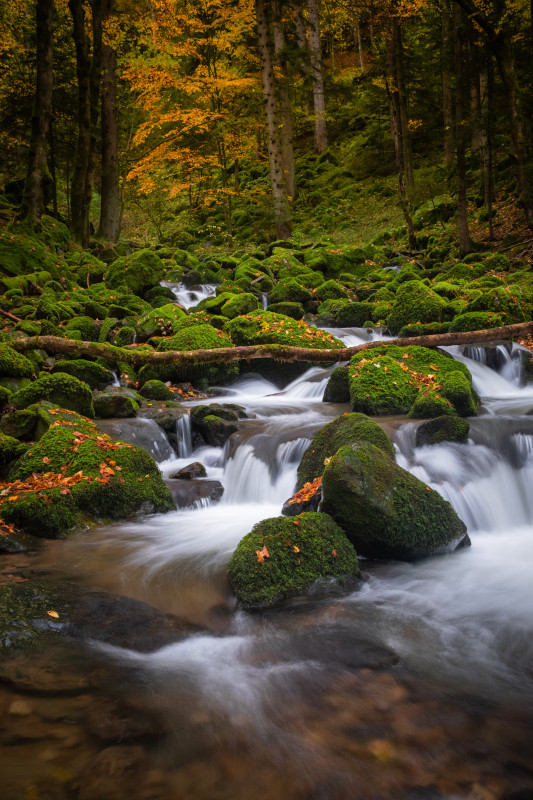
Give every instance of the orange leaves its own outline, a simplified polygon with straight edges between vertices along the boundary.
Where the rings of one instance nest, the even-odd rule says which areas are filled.
[[[319,477],[310,482],[305,483],[302,489],[294,495],[288,500],[288,504],[302,503],[307,501],[317,493],[321,486],[322,482],[322,477]]]
[[[58,620],[59,616],[58,612],[54,610],[47,611],[47,613],[50,617],[51,617]]]
[[[334,549],[332,549],[332,554],[334,558],[337,558],[337,551]]]
[[[51,462],[51,459],[48,457],[43,457],[42,462],[43,460],[43,463],[47,464]]]
[[[256,554],[258,563],[264,563],[265,559],[270,557],[270,554],[268,550],[265,545],[264,545],[262,549],[260,550],[256,550]]]
[[[14,524],[10,523],[6,523],[3,519],[0,519],[0,535],[7,536],[15,532],[15,528]]]

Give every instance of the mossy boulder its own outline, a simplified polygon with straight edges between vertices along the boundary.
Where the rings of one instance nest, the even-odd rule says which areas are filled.
[[[6,344],[0,344],[0,378],[21,377],[32,377],[35,372],[34,364],[25,356],[17,352]]]
[[[501,314],[493,312],[481,311],[475,312],[466,312],[455,317],[451,322],[448,329],[451,332],[462,332],[488,329],[502,326],[507,324]]]
[[[400,467],[381,449],[367,441],[340,448],[325,468],[322,483],[323,498],[321,509],[330,515],[344,531],[359,553],[369,558],[411,560],[451,551],[469,543],[466,528],[451,506],[440,494]]]
[[[326,332],[282,315],[266,311],[257,311],[234,319],[228,322],[224,330],[231,338],[235,345],[279,344],[319,349],[339,349],[345,347],[342,342]]]
[[[259,301],[255,295],[251,293],[243,293],[238,295],[234,295],[227,300],[220,309],[220,314],[230,319],[232,319],[236,317],[258,309],[259,305]]]
[[[167,304],[149,311],[140,318],[136,326],[137,339],[142,342],[146,341],[153,336],[160,335],[169,336],[176,332],[179,328],[180,323],[187,319],[187,314],[175,304],[171,303]]]
[[[8,403],[10,398],[13,392],[8,388],[0,384],[0,410],[3,410]]]
[[[123,347],[127,346],[131,344],[135,341],[136,332],[134,328],[124,325],[111,335],[111,343],[118,347]]]
[[[148,290],[156,286],[163,280],[165,271],[164,263],[153,250],[147,248],[136,251],[131,255],[117,258],[109,267],[106,276],[106,284],[111,288],[127,287],[128,291],[136,295],[141,296]]]
[[[316,290],[316,294],[317,298],[323,301],[329,299],[335,299],[348,298],[348,293],[344,287],[334,280],[329,280],[321,284]]]
[[[106,392],[95,392],[93,397],[94,411],[95,416],[102,419],[113,418],[131,418],[136,416],[140,406],[138,401],[142,400],[137,393],[129,389],[109,387]]]
[[[376,422],[363,414],[357,413],[351,413],[342,415],[326,425],[314,436],[299,465],[297,474],[298,480],[298,488],[322,475],[326,461],[334,455],[341,446],[362,441],[370,442],[384,451],[390,458],[394,459],[394,447],[390,438]]]
[[[165,351],[175,350],[178,351],[192,351],[200,349],[215,349],[232,347],[232,341],[225,332],[216,329],[212,326],[208,324],[199,324],[183,328],[171,337],[163,339],[158,343],[158,350]]]
[[[172,400],[176,397],[172,391],[163,381],[152,380],[145,383],[138,392],[146,399],[159,401]]]
[[[59,277],[59,272],[57,266],[57,257],[38,239],[23,233],[1,230],[0,235],[0,273],[10,276],[22,276],[26,274],[46,270],[55,278]]]
[[[506,324],[519,323],[531,318],[531,313],[533,309],[533,298],[530,286],[523,286],[519,284],[509,284],[505,286],[499,286],[487,289],[484,286],[477,298],[468,303],[466,312],[491,312],[504,316]]]
[[[25,453],[27,446],[13,437],[0,433],[0,477],[7,477],[10,465]]]
[[[327,384],[322,398],[323,402],[340,403],[347,403],[350,401],[349,380],[348,367],[336,367],[331,374]]]
[[[336,314],[337,325],[340,327],[362,327],[367,320],[372,317],[375,307],[373,303],[359,302],[347,302],[337,309]]]
[[[45,375],[34,381],[30,385],[14,394],[11,399],[11,404],[17,409],[23,409],[42,400],[48,400],[63,408],[69,409],[89,418],[95,417],[91,390],[88,384],[71,375],[63,372],[59,372],[52,375]]]
[[[284,302],[279,303],[275,303],[269,306],[269,310],[270,312],[284,315],[296,320],[302,320],[304,313],[303,307],[300,303]]]
[[[80,331],[82,341],[98,341],[100,333],[100,325],[89,316],[75,316],[69,320],[65,328],[65,333],[68,338],[73,338],[70,333],[73,331]]]
[[[416,447],[439,444],[443,442],[448,442],[465,443],[468,439],[470,424],[460,417],[445,415],[428,420],[422,423],[417,427],[415,439],[415,443]]]
[[[356,552],[342,531],[326,513],[304,513],[295,518],[279,517],[264,520],[256,524],[250,533],[244,536],[235,550],[228,567],[229,581],[240,605],[245,608],[263,608],[276,604],[282,600],[308,591],[318,581],[322,581],[324,585],[333,581],[350,584],[361,575]]]
[[[101,433],[87,419],[81,427],[59,419],[18,461],[11,474],[11,479],[24,481],[36,473],[48,472],[50,482],[57,481],[57,487],[32,492],[39,502],[52,493],[52,503],[57,506],[58,519],[63,519],[64,523],[57,522],[56,536],[65,535],[80,513],[91,518],[120,519],[136,513],[164,512],[174,508],[174,503],[154,461],[146,451],[132,445],[116,441]],[[0,508],[0,516],[4,516],[6,506],[13,520],[18,513],[18,526],[39,536],[38,521],[43,518],[43,508],[22,495],[14,502],[5,501]],[[75,483],[69,487],[69,492],[61,495],[61,478],[77,477]]]
[[[88,384],[91,389],[102,389],[113,383],[114,379],[113,372],[99,364],[95,362],[84,359],[75,359],[71,360],[57,360],[51,372],[54,374],[58,372],[69,374]]]
[[[222,447],[230,436],[239,429],[238,422],[245,414],[244,410],[240,410],[240,407],[229,404],[225,405],[216,404],[202,405],[193,408],[190,413],[191,425],[193,432],[199,433],[208,444],[218,447]]]
[[[312,293],[293,278],[288,277],[279,281],[271,292],[270,291],[268,297],[270,303],[283,302],[295,302],[304,304],[313,299]]]
[[[396,335],[404,325],[417,322],[425,323],[432,322],[442,322],[446,317],[446,301],[418,280],[411,280],[400,285],[396,293],[394,304],[391,312],[386,319],[387,326],[392,334]]]
[[[450,413],[462,416],[475,414],[477,398],[472,386],[471,377],[466,366],[437,351],[416,346],[401,348],[395,345],[385,345],[368,351],[362,351],[353,357],[349,369],[350,399],[352,410],[372,415],[410,414],[417,417],[430,417]],[[447,377],[456,373],[461,374],[461,379]]]

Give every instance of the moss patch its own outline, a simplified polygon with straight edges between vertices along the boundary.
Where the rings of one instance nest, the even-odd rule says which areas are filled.
[[[33,382],[26,388],[22,389],[13,395],[11,402],[15,408],[22,409],[42,400],[47,400],[60,406],[74,411],[88,417],[94,417],[94,412],[92,394],[88,385],[75,377],[62,372],[51,375],[46,375]]]
[[[318,349],[339,349],[344,347],[343,343],[330,334],[299,321],[294,320],[282,315],[266,311],[258,311],[231,320],[223,329],[230,336],[235,345],[279,344]]]

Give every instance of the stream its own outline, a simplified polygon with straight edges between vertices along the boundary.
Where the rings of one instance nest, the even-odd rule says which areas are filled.
[[[293,493],[298,462],[317,429],[349,408],[320,402],[331,369],[313,368],[282,390],[257,375],[246,375],[222,390],[213,401],[239,403],[251,416],[222,448],[193,448],[187,417],[179,421],[177,455],[164,439],[152,450],[165,477],[194,460],[205,464],[209,478],[221,481],[225,490],[220,502],[201,501],[172,513],[94,529],[45,546],[39,553],[11,558],[13,573],[18,569],[139,600],[185,621],[196,631],[149,653],[94,641],[59,645],[31,669],[55,676],[55,686],[0,685],[0,710],[10,727],[0,740],[0,797],[4,800],[223,800],[461,800],[528,800],[533,792],[533,385],[521,386],[518,360],[507,352],[498,371],[487,365],[483,348],[470,348],[471,359],[450,347],[449,354],[467,364],[483,404],[479,417],[472,420],[469,443],[415,447],[416,423],[402,418],[379,419],[396,444],[397,462],[447,498],[468,527],[472,548],[414,563],[361,561],[366,580],[352,594],[320,593],[294,599],[267,613],[246,613],[235,608],[224,571],[238,540],[259,520],[280,515],[282,503]],[[369,337],[364,330],[334,330],[350,346]],[[150,437],[154,430],[146,419],[134,435]],[[121,438],[119,421],[111,435]]]

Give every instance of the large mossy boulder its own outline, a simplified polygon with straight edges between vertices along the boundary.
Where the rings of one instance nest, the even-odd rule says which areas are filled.
[[[57,360],[51,372],[54,374],[59,372],[71,375],[88,384],[90,388],[100,390],[112,384],[114,380],[114,374],[110,370],[95,362],[81,358],[70,360]]]
[[[26,452],[27,446],[19,441],[19,440],[13,437],[0,433],[0,477],[3,478],[7,477],[10,465],[19,458]]]
[[[19,353],[6,344],[0,344],[0,380],[4,378],[28,378],[34,375],[35,368],[31,361],[25,356]]]
[[[139,392],[142,397],[148,400],[162,401],[175,400],[176,396],[170,387],[161,381],[152,380],[144,383]]]
[[[323,402],[340,403],[348,403],[350,399],[349,384],[349,377],[348,368],[344,366],[342,367],[337,367],[333,370],[326,386],[322,400]]]
[[[396,464],[383,450],[368,442],[341,447],[324,469],[322,484],[323,498],[320,510],[329,514],[344,531],[359,553],[369,558],[407,560],[413,560],[454,550],[470,543],[465,526],[448,502],[437,492]]]
[[[396,336],[404,325],[417,322],[425,323],[434,322],[442,322],[446,318],[447,306],[445,300],[418,280],[411,280],[400,285],[397,290],[392,310],[386,320],[387,326],[392,334]]]
[[[331,335],[302,321],[298,321],[285,316],[267,311],[256,311],[229,321],[223,329],[231,338],[235,345],[277,344],[318,349],[340,349],[344,347],[343,343]]]
[[[116,418],[131,418],[136,416],[143,398],[136,392],[127,388],[117,387],[108,387],[105,392],[95,392],[93,396],[94,413],[96,417],[101,419]]]
[[[476,414],[477,396],[472,386],[472,379],[465,365],[440,352],[416,346],[401,348],[395,345],[386,345],[367,351],[362,351],[352,358],[349,370],[350,398],[352,409],[372,416],[381,415],[409,414],[414,417],[423,418],[452,414],[471,416]]]
[[[139,250],[128,256],[120,257],[113,261],[108,270],[105,281],[108,287],[113,288],[126,287],[128,291],[140,297],[146,291],[159,284],[164,279],[165,268],[161,258],[152,250],[147,248]]]
[[[290,302],[305,303],[313,299],[312,293],[293,278],[289,277],[279,281],[269,294],[269,302],[273,303],[282,302]]]
[[[416,447],[439,444],[443,442],[448,442],[463,443],[467,442],[470,426],[468,422],[460,417],[450,416],[440,416],[422,423],[416,429],[415,443]]]
[[[56,538],[66,535],[80,519],[80,515],[93,519],[120,519],[138,513],[164,512],[174,508],[174,503],[154,461],[147,452],[138,447],[114,440],[98,431],[93,423],[79,416],[75,423],[60,416],[50,427],[38,442],[32,445],[13,467],[10,478],[26,484],[27,490],[19,484],[15,501],[4,500],[0,507],[0,516],[32,535]],[[29,483],[41,474],[45,474],[46,480],[38,481],[34,487]]]
[[[359,577],[360,572],[356,552],[342,531],[326,513],[304,513],[296,517],[277,517],[264,520],[256,524],[250,533],[244,536],[235,550],[228,567],[228,579],[240,605],[245,608],[261,608],[273,605],[286,598],[307,592],[317,581],[329,582],[333,579],[342,583],[351,582]]]
[[[88,385],[74,376],[61,372],[50,375],[44,375],[16,393],[12,396],[10,402],[17,409],[23,409],[42,400],[47,400],[63,408],[71,410],[87,417],[94,417],[94,411],[92,393]]]
[[[259,307],[259,303],[258,299],[254,294],[247,292],[237,295],[232,295],[223,305],[220,310],[220,314],[230,319],[240,316],[249,312],[257,310]]]
[[[207,405],[198,405],[192,409],[190,415],[192,431],[200,434],[209,445],[219,447],[223,446],[229,437],[238,430],[238,423],[240,419],[246,416],[244,410],[234,404],[220,404],[214,403]]]
[[[376,422],[363,414],[359,413],[350,413],[341,416],[328,423],[315,434],[299,465],[297,474],[298,480],[298,488],[322,475],[326,463],[342,446],[363,441],[370,442],[385,452],[390,458],[394,459],[394,447],[390,438]]]
[[[178,331],[180,323],[187,319],[187,314],[177,305],[173,303],[169,303],[153,309],[149,311],[140,318],[136,326],[136,331],[138,340],[144,342],[156,335],[163,336],[170,336]]]

